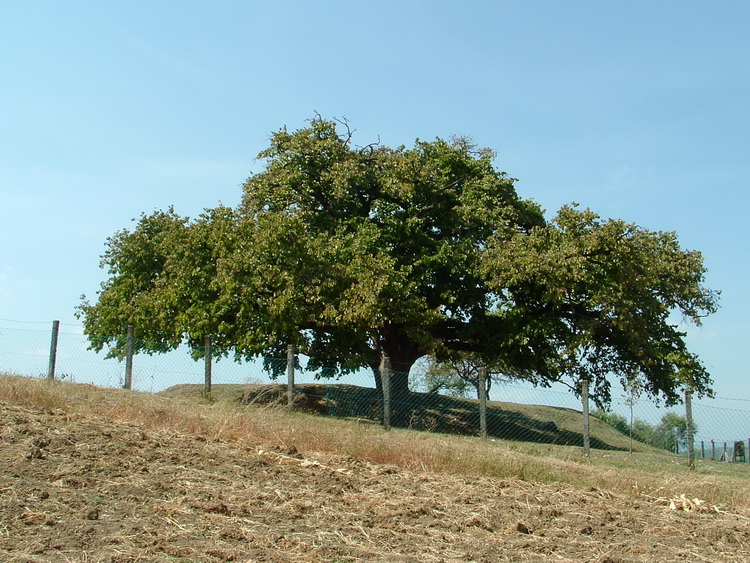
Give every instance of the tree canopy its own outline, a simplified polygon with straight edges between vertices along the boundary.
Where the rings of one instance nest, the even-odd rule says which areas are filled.
[[[669,320],[670,311],[679,310],[694,322],[714,308],[714,295],[702,286],[704,271],[699,253],[680,251],[675,235],[651,232],[617,221],[602,222],[592,214],[565,207],[554,222],[547,224],[538,205],[517,195],[513,179],[493,167],[494,154],[489,149],[477,149],[466,139],[418,141],[412,147],[354,146],[348,124],[316,118],[301,130],[274,132],[268,148],[259,155],[266,169],[246,179],[240,206],[209,209],[195,220],[178,216],[172,209],[142,216],[133,230],[121,230],[108,239],[101,265],[109,271],[94,304],[84,299],[78,309],[93,348],[121,357],[127,325],[135,325],[142,351],[159,352],[187,343],[199,356],[204,337],[210,334],[217,352],[244,360],[262,355],[280,357],[289,343],[309,357],[307,367],[326,375],[343,374],[365,366],[376,369],[385,353],[397,372],[393,391],[407,391],[408,370],[417,359],[429,353],[445,359],[468,353],[502,367],[507,373],[542,383],[563,379],[564,373],[593,378],[603,390],[608,370],[629,378],[644,377],[653,393],[671,394],[682,380],[704,390],[709,378]]]
[[[683,333],[673,317],[678,313],[687,321],[700,326],[702,318],[716,310],[718,294],[703,286],[705,270],[700,252],[682,250],[674,232],[654,232],[620,220],[603,220],[592,211],[566,205],[549,224],[525,234],[492,242],[486,264],[494,289],[499,292],[509,291],[505,303],[522,321],[521,334],[546,334],[549,347],[545,355],[555,366],[555,378],[570,378],[576,386],[584,379],[594,382],[595,398],[602,402],[609,401],[610,373],[619,376],[626,388],[638,381],[651,396],[663,395],[669,403],[678,400],[679,387],[687,385],[700,394],[710,391],[710,378],[699,359],[687,350]]]

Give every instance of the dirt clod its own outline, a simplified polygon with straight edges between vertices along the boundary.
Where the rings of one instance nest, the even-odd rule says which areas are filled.
[[[85,515],[85,519],[90,520],[98,520],[100,516],[100,512],[98,508],[94,508],[89,510],[88,510]]]
[[[521,522],[518,522],[515,527],[516,531],[522,534],[529,534],[529,535],[533,533],[531,529],[525,524]]]

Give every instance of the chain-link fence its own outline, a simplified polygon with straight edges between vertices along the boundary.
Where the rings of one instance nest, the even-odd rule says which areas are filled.
[[[391,371],[386,381],[381,370],[363,370],[334,381],[306,371],[304,358],[296,358],[302,369],[286,369],[296,364],[288,358],[264,358],[240,364],[228,359],[195,361],[186,348],[163,354],[136,354],[131,365],[88,350],[88,341],[80,326],[54,323],[28,323],[0,320],[0,373],[36,377],[46,377],[107,387],[126,387],[153,393],[184,385],[205,389],[205,385],[234,387],[239,400],[286,403],[293,401],[295,407],[335,417],[350,418],[417,430],[560,445],[579,446],[608,450],[642,451],[654,448],[686,455],[689,441],[688,417],[692,421],[695,459],[747,462],[750,445],[750,399],[724,398],[693,400],[691,418],[682,404],[668,409],[656,406],[648,397],[639,397],[613,386],[612,401],[606,410],[591,408],[587,434],[582,398],[561,386],[541,388],[515,381],[494,381],[488,398],[479,397],[475,387],[447,386],[436,392],[423,365],[417,365],[408,375]],[[269,373],[281,374],[281,380],[274,380]]]

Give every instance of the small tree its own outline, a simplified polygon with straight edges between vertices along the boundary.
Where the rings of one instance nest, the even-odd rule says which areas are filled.
[[[433,356],[426,356],[415,365],[413,383],[413,387],[431,394],[443,393],[451,396],[464,397],[469,397],[475,391],[470,382],[458,375],[449,364],[438,362]]]
[[[625,388],[626,390],[625,404],[629,407],[630,419],[629,429],[630,441],[630,454],[633,450],[633,439],[637,439],[634,433],[634,424],[635,420],[634,415],[634,408],[643,392],[643,383],[637,379],[631,379],[626,382]]]
[[[522,379],[528,379],[533,377],[532,373],[518,369],[514,369],[507,365],[503,367],[502,363],[496,360],[493,364],[488,365],[486,361],[479,355],[470,353],[455,353],[443,359],[438,359],[433,356],[426,359],[427,367],[424,374],[425,386],[433,392],[444,390],[458,396],[467,397],[473,392],[478,399],[480,395],[480,370],[483,366],[487,371],[485,382],[486,398],[490,400],[490,392],[493,383],[508,381],[513,378]],[[503,374],[506,370],[514,373],[514,377]]]
[[[658,448],[667,450],[678,454],[682,446],[686,446],[688,441],[687,430],[687,421],[685,417],[670,411],[663,415],[659,424],[655,428],[651,440],[651,445]],[[693,427],[695,432],[697,428],[694,423]]]

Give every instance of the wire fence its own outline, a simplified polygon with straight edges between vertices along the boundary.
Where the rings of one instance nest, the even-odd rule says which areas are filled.
[[[694,459],[747,463],[750,446],[750,399],[724,398],[692,400],[690,418],[682,404],[668,409],[645,397],[635,397],[613,384],[612,402],[606,410],[592,408],[590,419],[584,415],[587,405],[566,387],[538,388],[522,382],[494,381],[490,397],[477,396],[476,388],[448,388],[438,392],[429,392],[432,387],[424,365],[417,364],[408,375],[393,372],[385,379],[382,370],[364,370],[338,379],[327,379],[305,369],[305,357],[263,358],[239,364],[227,359],[194,359],[186,348],[162,354],[136,354],[131,365],[90,350],[81,326],[56,323],[27,323],[0,319],[0,374],[47,378],[106,387],[125,387],[154,394],[184,384],[205,389],[235,386],[239,400],[286,404],[334,417],[351,418],[417,430],[607,450],[640,451],[665,450],[684,455],[689,454],[687,420],[692,421]],[[408,390],[396,389],[387,394],[391,382],[398,379],[408,381]],[[270,373],[283,374],[275,380]]]

